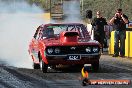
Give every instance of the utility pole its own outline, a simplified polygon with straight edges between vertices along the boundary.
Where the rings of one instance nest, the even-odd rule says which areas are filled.
[[[50,1],[50,18],[51,16],[51,0]]]
[[[48,2],[49,1],[45,0],[45,5],[47,11],[48,6]]]
[[[83,16],[83,0],[81,0],[82,10],[81,8],[82,12],[81,10]]]
[[[61,0],[61,4],[62,4],[62,0]]]

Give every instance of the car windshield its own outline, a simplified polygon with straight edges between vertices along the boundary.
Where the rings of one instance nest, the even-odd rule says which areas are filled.
[[[50,35],[55,36],[59,36],[60,33],[64,31],[77,31],[79,33],[79,37],[85,37],[85,33],[88,33],[86,27],[82,24],[53,24],[46,26],[43,31],[43,36],[52,36]]]

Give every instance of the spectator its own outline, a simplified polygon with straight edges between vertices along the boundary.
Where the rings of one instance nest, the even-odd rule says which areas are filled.
[[[114,26],[115,31],[114,36],[114,53],[113,57],[118,57],[119,55],[119,50],[120,52],[120,57],[124,57],[125,53],[125,41],[126,33],[125,28],[126,30],[126,25],[128,22],[128,18],[124,13],[123,15],[122,9],[117,9],[117,10],[114,16],[113,17],[112,19],[111,17],[110,24],[113,24]],[[119,39],[120,41],[120,49],[119,46]]]
[[[94,39],[98,41],[101,45],[102,49],[102,53],[103,53],[103,49],[105,36],[104,25],[107,25],[106,19],[102,17],[101,12],[99,11],[97,11],[96,15],[98,16],[96,17],[92,20],[92,23],[91,23],[94,29]]]

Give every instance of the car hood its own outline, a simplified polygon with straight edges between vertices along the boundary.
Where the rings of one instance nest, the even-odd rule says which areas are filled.
[[[85,38],[81,39],[77,39],[79,40],[76,42],[63,42],[59,39],[61,38],[50,38],[48,39],[44,39],[43,41],[46,46],[63,46],[76,45],[99,45],[99,42],[94,40],[88,39],[83,39]]]
[[[98,45],[99,43],[98,42],[94,40],[90,40],[90,37],[87,37],[83,38],[79,37],[79,33],[75,31],[63,31],[63,33],[62,31],[58,37],[56,37],[44,39],[44,41],[47,47],[48,46],[62,46],[67,45],[65,46],[74,45]]]

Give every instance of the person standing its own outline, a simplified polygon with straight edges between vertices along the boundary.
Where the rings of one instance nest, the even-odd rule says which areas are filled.
[[[120,53],[120,57],[124,57],[125,55],[125,41],[126,33],[125,28],[126,30],[126,25],[128,22],[128,18],[124,13],[123,15],[122,9],[117,9],[117,10],[113,18],[111,18],[110,23],[111,24],[115,25],[114,26],[115,31],[114,36],[114,53],[113,57],[118,57],[119,55],[119,51]],[[119,39],[120,41],[120,49],[119,46]]]
[[[105,36],[104,26],[107,25],[106,19],[102,17],[101,12],[99,11],[96,12],[96,17],[93,19],[91,23],[94,29],[94,39],[98,41],[101,45],[102,49],[102,53],[103,53],[103,49]]]

